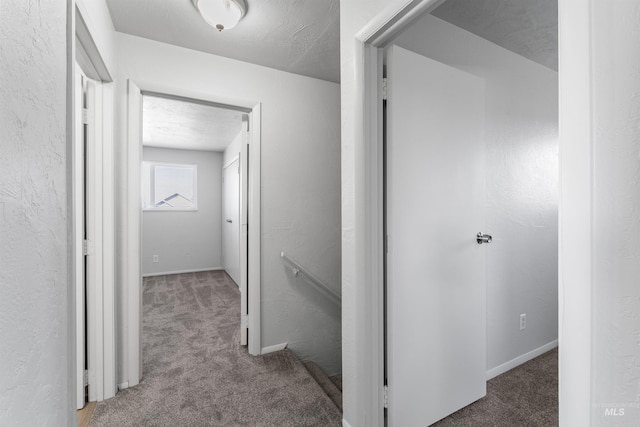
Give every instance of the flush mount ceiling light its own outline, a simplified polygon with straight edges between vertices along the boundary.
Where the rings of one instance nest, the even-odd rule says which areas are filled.
[[[247,6],[245,0],[192,0],[194,5],[198,10],[203,18],[207,23],[220,31],[233,28],[244,16],[247,10]]]

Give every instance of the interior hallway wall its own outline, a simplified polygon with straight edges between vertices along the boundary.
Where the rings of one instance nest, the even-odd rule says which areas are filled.
[[[69,216],[71,200],[70,151],[68,136],[68,97],[72,88],[68,83],[67,33],[71,27],[67,1],[41,2],[1,1],[0,6],[0,325],[0,425],[73,425],[75,421],[74,342],[75,338],[74,289],[71,274],[70,240],[71,220]]]
[[[395,41],[400,46],[484,79],[486,87],[486,230],[480,230],[493,236],[493,243],[487,247],[486,281],[487,285],[487,369],[495,374],[514,366],[500,366],[538,349],[553,346],[558,336],[558,73],[433,16],[427,14]],[[520,316],[526,314],[526,330],[520,331]]]
[[[165,163],[188,164],[197,164],[197,211],[144,211],[142,223],[142,267],[143,275],[155,275],[182,272],[212,270],[222,269],[222,153],[209,151],[184,150],[147,147],[143,147],[143,160]],[[153,255],[158,255],[158,262],[153,263]]]
[[[223,167],[224,167],[231,163],[239,156],[241,151],[242,137],[243,132],[241,131],[236,136],[225,150],[223,154]]]
[[[575,318],[582,331],[590,321],[590,341],[580,340],[580,345],[589,344],[591,357],[574,362],[580,355],[575,348],[561,352],[561,401],[575,395],[580,403],[590,404],[592,427],[640,424],[640,106],[640,2],[633,0],[593,0],[588,2],[570,1],[561,10],[561,39],[570,50],[578,53],[580,61],[568,64],[562,54],[560,69],[568,69],[561,82],[561,109],[563,113],[561,168],[563,179],[563,202],[561,206],[562,252],[561,278],[565,286],[563,315]],[[575,425],[588,425],[586,405],[582,407],[566,405],[566,409],[561,408],[560,421]],[[581,27],[590,36],[570,39],[566,32]],[[581,381],[573,385],[566,378],[573,373],[581,375]],[[579,310],[575,303],[590,298],[592,303]],[[591,173],[590,180],[579,181],[575,178],[586,171]],[[578,252],[569,244],[576,240],[583,243]],[[571,330],[565,325],[560,334],[567,336]],[[575,423],[571,416],[584,417]],[[580,294],[577,299],[568,289]],[[590,397],[591,402],[583,401],[582,397]],[[580,79],[572,80],[579,72]],[[585,374],[585,366],[592,375]]]
[[[340,234],[340,170],[339,85],[251,64],[123,34],[115,33],[119,73],[116,84],[118,117],[119,162],[123,168],[126,148],[126,79],[130,78],[144,90],[146,84],[197,98],[199,94],[220,99],[261,101],[262,109],[261,197],[262,227],[262,348],[286,343],[300,358],[313,360],[329,373],[341,371],[340,308],[317,294],[303,281],[293,278],[280,260],[280,252],[284,250],[334,290],[340,294],[341,255]],[[126,306],[126,283],[120,283],[118,306]],[[118,341],[119,360],[125,360],[128,342]],[[122,315],[117,334],[124,338],[128,320]],[[126,188],[120,188],[120,217],[126,205]],[[117,381],[121,383],[128,374],[124,370]],[[126,222],[119,226],[126,230]],[[127,175],[121,169],[118,174]]]

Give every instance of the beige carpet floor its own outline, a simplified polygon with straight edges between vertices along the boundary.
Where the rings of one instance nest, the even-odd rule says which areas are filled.
[[[237,287],[223,271],[207,272],[145,278],[143,298],[143,335],[144,377],[140,385],[120,392],[115,398],[97,404],[90,426],[95,426],[341,426],[341,412],[293,354],[287,350],[260,357],[249,356],[245,347],[239,346],[239,293]],[[558,425],[558,373],[557,350],[553,350],[489,381],[486,397],[436,423],[435,427],[552,427]]]
[[[90,426],[265,426],[341,426],[341,412],[293,354],[286,350],[259,357],[250,356],[244,347],[239,346],[240,295],[237,287],[223,271],[208,272],[155,277],[144,279],[143,298],[143,379],[140,384],[118,393],[116,397],[97,404]]]
[[[432,426],[439,427],[553,427],[558,425],[558,351],[554,349],[489,381],[487,385],[487,396],[438,422]]]

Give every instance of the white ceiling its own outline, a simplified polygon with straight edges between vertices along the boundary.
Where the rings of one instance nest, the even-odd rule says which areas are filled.
[[[190,0],[106,0],[114,26],[117,31],[183,47],[333,82],[339,82],[339,0],[247,0],[248,14],[235,28],[220,32],[206,24]],[[448,0],[434,11],[433,15],[552,69],[557,70],[557,0]],[[222,151],[238,133],[241,126],[241,113],[199,104],[146,96],[144,106],[144,145],[205,150]]]
[[[190,0],[107,0],[113,23],[117,31],[183,47],[329,81],[339,82],[339,0],[247,0],[248,7],[247,14],[235,28],[220,32],[205,23]]]
[[[164,148],[211,151],[223,151],[229,145],[242,129],[242,112],[218,107],[211,105],[149,95],[143,95],[143,145]]]
[[[235,28],[220,32],[206,24],[190,0],[159,1],[155,0],[106,0],[117,31],[175,45],[333,82],[339,82],[339,0],[247,0],[248,14]],[[552,69],[557,70],[557,0],[449,0],[434,11],[433,15]]]
[[[529,59],[554,70],[558,71],[558,18],[557,13],[558,5],[557,0],[449,0],[434,11],[433,15],[448,22],[464,29]]]

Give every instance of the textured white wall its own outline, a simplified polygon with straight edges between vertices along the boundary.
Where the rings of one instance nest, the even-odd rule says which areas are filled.
[[[223,167],[227,166],[230,163],[236,158],[237,158],[241,151],[242,137],[242,132],[239,132],[237,136],[233,140],[225,150],[223,154]]]
[[[591,370],[592,300],[592,253],[593,229],[592,170],[593,164],[591,142],[593,135],[592,87],[591,28],[591,2],[580,0],[560,0],[559,5],[559,35],[560,183],[559,233],[559,422],[561,426],[591,426],[592,374]]]
[[[558,73],[428,14],[396,40],[397,45],[483,78],[486,85],[486,229],[482,231],[492,235],[495,240],[487,249],[487,370],[492,369],[556,340],[558,324],[557,284],[558,226]],[[527,313],[527,328],[522,332],[519,328],[520,313]]]
[[[561,287],[563,317],[570,321],[561,324],[561,401],[573,402],[560,410],[562,425],[621,426],[640,425],[640,226],[640,50],[640,2],[633,0],[591,0],[587,1],[561,1],[560,17],[561,41],[560,70],[567,72],[561,79],[562,144],[561,161],[563,199],[561,206]]]
[[[248,100],[262,103],[262,278],[262,347],[286,343],[299,357],[312,359],[330,373],[340,372],[340,309],[318,296],[305,284],[295,280],[287,272],[279,256],[281,250],[288,253],[336,291],[340,291],[340,170],[339,88],[337,84],[301,76],[118,33],[116,37],[120,72],[117,84],[121,132],[125,122],[125,79],[130,78],[144,90],[145,84],[196,97],[200,94],[213,98]],[[122,317],[118,334],[123,338],[127,320]],[[125,150],[123,134],[119,134],[121,155]],[[126,343],[119,343],[120,350],[126,351]],[[119,293],[122,298],[125,288],[123,283]],[[125,195],[126,187],[122,185],[120,195]],[[127,376],[124,370],[118,382]],[[121,223],[121,230],[125,230],[126,223]]]
[[[178,150],[143,147],[143,160],[170,163],[197,164],[197,195],[198,211],[144,211],[142,229],[142,275],[153,275],[184,271],[192,271],[222,269],[222,153],[190,150]],[[153,254],[159,255],[159,262],[153,263]]]
[[[18,0],[0,1],[0,330],[0,425],[8,426],[29,425],[74,425],[75,419],[73,388],[73,349],[72,288],[69,273],[69,224],[67,215],[69,203],[67,125],[67,2],[25,2]]]

